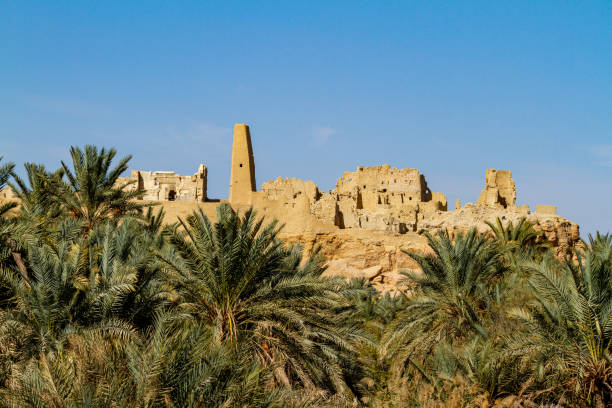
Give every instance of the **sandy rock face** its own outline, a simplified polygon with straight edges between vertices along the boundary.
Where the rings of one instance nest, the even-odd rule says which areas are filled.
[[[421,234],[412,232],[396,234],[359,229],[348,229],[319,234],[291,234],[282,236],[289,243],[302,245],[308,256],[316,246],[322,246],[322,252],[328,261],[325,276],[341,276],[347,278],[362,278],[372,283],[375,288],[380,292],[403,290],[401,270],[419,271],[418,265],[404,250],[423,253],[430,251],[424,232],[434,233],[446,229],[453,233],[468,232],[473,226],[480,232],[485,233],[491,231],[486,222],[495,223],[498,216],[504,224],[511,222],[516,225],[523,217],[535,224],[535,229],[543,231],[543,238],[553,247],[558,257],[568,257],[580,241],[579,229],[576,224],[560,216],[550,215],[530,214],[526,208],[514,207],[509,210],[489,208],[472,204],[467,204],[458,210],[446,212],[440,211],[428,214],[421,222]]]
[[[400,270],[418,270],[418,266],[414,260],[401,250],[421,252],[429,250],[425,237],[414,233],[402,234],[387,234],[379,232],[363,230],[338,230],[332,233],[320,234],[299,234],[283,235],[283,239],[290,244],[301,244],[307,256],[318,246],[322,246],[322,253],[328,261],[324,276],[341,276],[347,278],[362,278],[372,283],[377,290],[384,291],[402,289]]]
[[[543,230],[547,242],[549,242],[555,249],[557,256],[570,256],[573,249],[580,245],[580,235],[578,225],[562,217],[553,215],[547,216],[541,216],[536,213],[529,216],[536,219],[538,223],[535,228]]]
[[[445,229],[458,232],[465,232],[474,227],[480,232],[484,233],[490,231],[490,227],[486,223],[487,221],[495,224],[498,217],[505,226],[511,222],[516,225],[523,216],[528,221],[535,224],[534,229],[543,231],[545,241],[555,248],[557,255],[568,254],[580,241],[579,229],[578,225],[560,216],[550,214],[530,213],[528,206],[502,208],[498,206],[483,206],[469,203],[455,211],[429,213],[421,222],[419,232],[434,232]]]

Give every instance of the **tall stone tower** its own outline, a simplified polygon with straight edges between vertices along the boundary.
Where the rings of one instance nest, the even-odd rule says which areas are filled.
[[[231,205],[247,205],[251,204],[251,193],[256,191],[255,172],[255,167],[251,139],[248,125],[244,124],[236,124],[234,128],[234,137],[233,142],[229,200]]]

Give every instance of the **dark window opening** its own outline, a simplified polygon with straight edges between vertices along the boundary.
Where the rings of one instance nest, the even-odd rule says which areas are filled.
[[[174,190],[170,190],[168,194],[168,201],[174,201],[176,197],[176,192]]]
[[[244,164],[240,163],[239,167],[243,167],[243,165]]]

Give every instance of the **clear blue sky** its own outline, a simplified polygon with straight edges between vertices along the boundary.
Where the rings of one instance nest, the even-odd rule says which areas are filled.
[[[456,199],[474,203],[482,189],[486,168],[511,169],[517,184],[519,204],[557,204],[560,214],[580,224],[583,232],[612,231],[612,1],[413,2],[405,1],[266,2],[198,1],[96,2],[0,1],[0,154],[21,166],[24,161],[39,162],[56,169],[71,145],[115,146],[121,155],[134,154],[130,167],[145,170],[171,170],[192,175],[200,162],[209,166],[209,196],[227,197],[232,127],[235,122],[250,124],[254,145],[258,186],[279,175],[313,180],[324,190],[333,188],[338,177],[362,164],[420,168],[432,190],[446,193],[451,209]]]

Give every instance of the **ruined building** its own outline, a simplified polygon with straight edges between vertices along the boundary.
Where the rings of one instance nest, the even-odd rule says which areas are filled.
[[[478,205],[499,206],[506,208],[514,206],[516,202],[516,191],[515,184],[509,171],[508,171],[490,169],[486,171],[485,182],[485,188],[482,192],[477,202]]]
[[[203,202],[207,201],[207,167],[201,163],[197,172],[192,176],[183,176],[176,174],[172,171],[146,171],[132,170],[131,177],[125,177],[121,178],[116,182],[120,186],[130,183],[126,189],[133,190],[138,189],[146,191],[140,199],[150,201],[184,201]]]
[[[324,223],[332,224],[340,228],[359,228],[402,233],[415,230],[419,216],[431,211],[445,211],[447,207],[446,199],[443,194],[430,191],[423,175],[416,169],[398,169],[385,165],[373,167],[360,167],[354,172],[346,172],[337,182],[335,189],[327,193],[322,193],[313,182],[294,179],[277,179],[263,184],[262,191],[268,200],[282,200],[284,206],[291,208],[307,206],[311,214]],[[299,204],[300,199],[303,203]]]
[[[413,168],[396,169],[386,165],[371,167],[359,167],[353,172],[346,172],[338,179],[334,190],[324,193],[311,181],[305,181],[292,178],[279,178],[263,183],[261,191],[256,190],[255,165],[250,130],[246,124],[236,124],[234,129],[228,202],[236,209],[242,210],[251,206],[268,217],[278,219],[287,224],[286,230],[298,232],[340,229],[361,229],[396,234],[447,229],[465,229],[472,225],[485,225],[484,221],[494,216],[510,219],[530,214],[529,206],[516,207],[516,188],[510,171],[490,169],[485,172],[485,187],[475,205],[468,203],[462,207],[457,201],[454,211],[448,211],[446,195],[431,190],[423,174]],[[192,176],[181,176],[171,172],[132,171],[131,177],[122,179],[120,183],[133,182],[129,188],[145,189],[142,200],[160,201],[207,202],[207,172],[206,166],[200,165],[197,173]],[[541,217],[556,216],[556,208],[552,206],[537,206],[536,214]],[[212,212],[213,206],[206,211]]]

